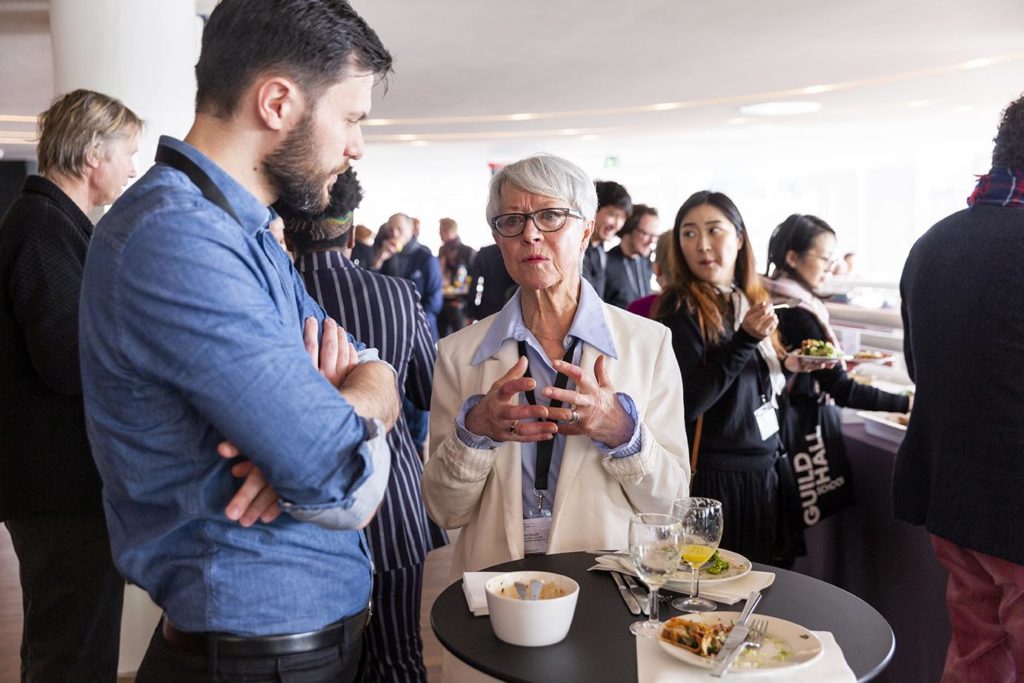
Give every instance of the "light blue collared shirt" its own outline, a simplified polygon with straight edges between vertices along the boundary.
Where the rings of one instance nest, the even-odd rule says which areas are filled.
[[[539,391],[544,387],[554,385],[557,374],[540,343],[525,325],[521,313],[520,292],[518,290],[497,315],[471,362],[474,366],[495,355],[503,344],[509,341],[516,343],[525,341],[530,374],[537,384],[536,399],[538,405],[550,405],[550,401]],[[581,341],[574,354],[573,363],[579,365],[584,343],[615,360],[618,356],[604,312],[604,304],[591,285],[581,277],[581,288],[578,309],[562,346],[567,350],[576,338]],[[535,492],[534,485],[536,471],[537,448],[535,443],[521,443],[522,477],[522,493],[524,517],[533,517],[551,513],[565,444],[565,436],[557,433],[553,440],[548,489],[543,492]],[[601,453],[616,458],[630,457],[640,452],[642,446],[637,409],[631,397],[621,391],[617,396],[623,408],[633,421],[632,437],[623,444],[613,448],[596,441],[592,442]],[[500,444],[487,437],[473,434],[465,426],[465,416],[484,396],[477,394],[468,398],[456,419],[456,431],[460,440],[469,447],[480,449],[495,449]],[[570,379],[566,389],[575,390],[575,383]],[[539,506],[538,493],[543,493]]]

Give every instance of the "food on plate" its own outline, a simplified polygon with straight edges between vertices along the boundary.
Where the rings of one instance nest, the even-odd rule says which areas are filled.
[[[729,562],[724,559],[717,550],[711,557],[708,563],[703,569],[709,574],[718,575],[728,570],[730,566]]]
[[[910,418],[909,414],[895,414],[889,419],[903,426],[907,426]]]
[[[891,355],[883,352],[877,351],[864,350],[862,349],[854,354],[854,360],[875,360],[889,357]]]
[[[691,621],[681,617],[673,617],[665,622],[660,637],[664,640],[703,657],[715,657],[723,646],[733,626],[714,623],[707,624]]]
[[[810,356],[827,359],[842,357],[842,351],[830,342],[812,339],[806,339],[801,344],[800,356]]]

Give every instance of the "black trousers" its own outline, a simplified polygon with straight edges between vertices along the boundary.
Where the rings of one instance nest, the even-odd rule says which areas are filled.
[[[367,659],[364,669],[365,681],[375,683],[427,683],[426,671],[423,660],[423,645],[420,629],[420,609],[422,590],[423,564],[416,564],[411,566],[374,574],[373,598],[374,602],[374,612],[366,631]]]
[[[89,518],[61,516],[47,516],[6,521],[19,564],[24,614],[21,650],[21,679],[22,683],[77,682],[115,682],[117,675],[124,582],[113,563],[105,520],[101,517]]]
[[[267,683],[349,683],[362,680],[359,670],[363,643],[362,639],[348,646],[339,646],[285,656],[230,658],[191,654],[174,648],[166,642],[158,625],[136,676],[135,683]]]

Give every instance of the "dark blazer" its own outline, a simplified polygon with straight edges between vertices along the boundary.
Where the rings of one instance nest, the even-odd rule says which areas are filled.
[[[398,387],[420,409],[429,409],[436,349],[414,286],[408,281],[375,273],[354,265],[338,251],[301,254],[296,265],[311,296],[318,301],[327,313],[358,340],[378,350],[381,358],[391,364],[398,374]],[[420,490],[423,466],[409,431],[404,414],[400,414],[396,426],[388,433],[387,440],[392,452],[391,473],[384,501],[377,515],[365,530],[377,571],[387,571],[423,562],[428,552],[447,543],[445,533],[427,518]]]
[[[631,259],[625,255],[620,244],[607,252],[607,262],[605,268],[605,281],[603,298],[606,303],[625,309],[630,303],[651,293],[652,264],[649,258],[638,256]]]
[[[499,311],[510,299],[518,287],[507,271],[499,248],[495,243],[484,247],[479,251],[470,268],[470,292],[466,311],[467,316],[475,320],[481,320]]]
[[[394,255],[382,264],[379,272],[383,274],[403,278],[412,282],[419,295],[419,299],[434,341],[438,340],[437,317],[441,310],[443,300],[441,276],[439,263],[430,250],[413,239],[406,244],[402,252]]]
[[[909,409],[909,397],[889,393],[857,382],[847,374],[840,364],[833,368],[795,375],[789,380],[788,399],[793,406],[808,401],[817,402],[822,392],[829,394],[834,400],[836,405],[858,409],[906,413]],[[780,341],[788,351],[798,350],[805,339],[829,339],[828,334],[818,319],[808,310],[798,307],[778,310]]]
[[[84,263],[93,225],[88,218],[57,185],[39,176],[27,177],[21,194],[0,222],[0,519],[25,517],[51,512],[97,516],[102,514],[100,481],[86,435],[78,353],[78,304]]]
[[[1024,547],[1020,531],[1024,508],[1021,484],[1024,480],[1024,229],[1024,209],[981,205],[955,213],[936,224],[915,244],[907,260],[901,282],[905,357],[909,373],[916,383],[914,410],[895,463],[893,499],[896,518],[925,526],[932,533],[965,547],[1024,565]]]
[[[604,300],[605,296],[606,266],[607,262],[607,253],[602,245],[597,245],[590,243],[587,247],[584,253],[581,266],[581,274],[592,286],[601,298]]]

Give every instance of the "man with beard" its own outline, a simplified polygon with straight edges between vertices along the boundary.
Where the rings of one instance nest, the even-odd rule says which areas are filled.
[[[310,213],[323,210],[336,177],[363,154],[360,122],[369,114],[373,84],[390,71],[391,57],[370,27],[341,0],[221,0],[206,23],[197,67],[196,119],[184,141],[162,137],[155,166],[129,190],[98,225],[85,265],[80,332],[82,378],[89,434],[104,487],[103,496],[116,565],[128,579],[144,588],[165,611],[138,672],[137,681],[229,681],[301,676],[304,681],[356,679],[371,587],[371,566],[362,532],[382,500],[391,466],[384,433],[396,422],[399,406],[393,369],[346,335],[306,293],[301,280],[267,228],[275,214],[266,207],[279,198]],[[235,476],[247,478],[236,492]]]
[[[591,240],[583,256],[582,275],[594,288],[598,295],[604,298],[606,277],[607,255],[604,244],[615,236],[623,226],[627,218],[632,213],[632,202],[628,191],[621,184],[611,181],[595,181],[598,200],[598,208],[595,218],[595,224]]]
[[[354,169],[340,176],[331,191],[331,201],[324,213],[313,218],[296,212],[282,202],[275,205],[286,223],[285,238],[296,257],[296,265],[309,291],[331,316],[349,329],[356,330],[361,340],[376,347],[382,357],[396,369],[401,394],[423,410],[429,409],[436,350],[414,286],[409,281],[368,271],[353,264],[350,259],[356,240],[351,218],[363,196]],[[387,436],[393,465],[386,498],[373,522],[365,529],[374,562],[374,616],[366,633],[367,663],[364,680],[385,682],[426,681],[420,630],[420,611],[423,565],[428,552],[447,543],[446,534],[427,517],[420,489],[423,466],[404,417],[400,417],[397,425]]]
[[[604,299],[607,303],[625,309],[631,303],[651,293],[652,265],[650,257],[653,246],[659,235],[659,219],[656,209],[643,204],[637,204],[619,232],[620,244],[610,250],[607,255],[606,275]]]

